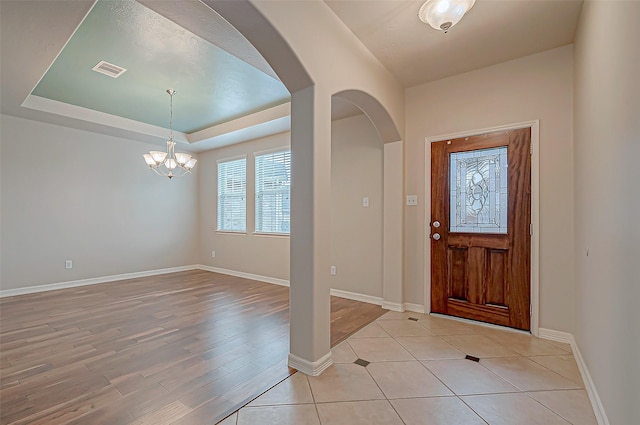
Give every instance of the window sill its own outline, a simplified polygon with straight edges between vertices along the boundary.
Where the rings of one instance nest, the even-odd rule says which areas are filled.
[[[265,237],[287,238],[289,238],[291,234],[285,233],[279,233],[259,232],[254,232],[253,234],[254,236]]]
[[[221,234],[236,235],[247,235],[247,232],[245,231],[241,231],[223,230],[215,230],[215,233]]]

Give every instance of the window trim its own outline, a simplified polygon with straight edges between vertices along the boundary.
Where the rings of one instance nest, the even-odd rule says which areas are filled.
[[[246,160],[248,156],[247,154],[239,154],[241,155],[236,155],[234,156],[217,159],[216,162],[217,164],[234,161],[242,159],[244,159]]]
[[[253,234],[255,236],[277,237],[282,238],[288,238],[290,237],[290,233],[272,232],[260,232],[254,231]]]

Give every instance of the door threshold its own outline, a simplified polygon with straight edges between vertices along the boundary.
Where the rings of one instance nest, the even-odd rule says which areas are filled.
[[[527,331],[499,325],[469,319],[432,312],[433,313],[427,313],[432,316],[470,324],[501,330],[514,333],[528,335],[532,335],[531,331]]]

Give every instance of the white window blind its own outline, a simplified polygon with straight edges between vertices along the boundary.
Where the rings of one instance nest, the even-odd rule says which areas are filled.
[[[290,230],[290,196],[291,174],[291,150],[284,150],[255,156],[256,175],[255,210],[255,231],[263,233],[279,233],[288,234]]]
[[[246,232],[246,158],[245,158],[218,163],[218,206],[217,229],[221,231],[231,231]]]

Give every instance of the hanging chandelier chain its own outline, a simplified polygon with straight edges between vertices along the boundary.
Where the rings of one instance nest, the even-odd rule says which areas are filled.
[[[172,108],[173,102],[173,96],[176,92],[176,91],[172,89],[168,89],[167,92],[170,96],[170,136],[169,140],[173,141],[173,124],[172,126],[173,118],[173,106]]]

